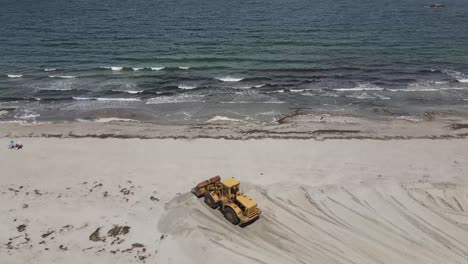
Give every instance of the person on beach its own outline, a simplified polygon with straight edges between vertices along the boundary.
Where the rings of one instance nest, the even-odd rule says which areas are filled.
[[[8,147],[8,149],[12,149],[16,147],[15,146],[14,141],[10,141],[10,143]]]

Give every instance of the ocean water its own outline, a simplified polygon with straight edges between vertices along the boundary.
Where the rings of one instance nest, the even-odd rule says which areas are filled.
[[[468,113],[468,0],[444,0],[445,8],[429,8],[430,1],[416,0],[364,0],[348,1],[272,0],[268,1],[248,0],[229,1],[225,0],[105,0],[97,1],[85,0],[63,1],[3,0],[0,9],[0,108],[16,109],[7,118],[30,120],[71,119],[115,115],[147,120],[206,120],[219,117],[248,120],[269,120],[296,109],[305,109],[314,111],[369,112],[384,108],[393,113],[410,115],[428,111],[454,111]]]

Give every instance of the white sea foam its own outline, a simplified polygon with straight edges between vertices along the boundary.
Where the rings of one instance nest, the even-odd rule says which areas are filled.
[[[113,66],[108,66],[104,67],[100,67],[104,69],[109,69],[113,71],[119,71],[123,70],[123,67]]]
[[[138,91],[132,90],[127,90],[129,91],[124,91],[130,94],[136,94],[141,93],[144,91],[142,90]]]
[[[171,96],[162,96],[148,99],[145,104],[164,104],[183,103],[184,103],[204,102],[203,100],[204,96],[202,95],[195,95],[181,94],[183,95]]]
[[[362,84],[358,84],[356,87],[348,88],[338,88],[332,90],[339,91],[378,91],[385,90],[382,88],[377,86],[370,83],[360,83]]]
[[[12,78],[20,78],[24,75],[20,75],[8,74],[7,77]]]
[[[347,97],[361,99],[375,99],[375,97],[365,92],[361,93],[360,95],[356,96],[351,95],[345,96]]]
[[[227,77],[219,77],[215,78],[217,79],[224,82],[237,82],[242,80],[245,78],[237,78],[229,76],[225,76]]]
[[[295,93],[303,92],[306,90],[304,89],[291,89],[288,91]]]
[[[139,122],[138,120],[122,118],[111,117],[109,118],[99,118],[92,121],[100,123],[117,122]]]
[[[73,97],[74,100],[89,100],[106,101],[141,101],[141,99],[135,98],[100,98],[82,97]]]
[[[189,90],[197,88],[197,86],[191,85],[186,85],[182,84],[177,87],[180,89]]]
[[[269,100],[271,101],[265,101],[260,103],[271,104],[283,104],[286,102],[274,100]]]
[[[226,104],[246,104],[253,103],[255,102],[247,101],[223,101],[219,103]]]
[[[440,88],[440,90],[464,90],[467,88],[459,87],[448,87],[444,88]]]
[[[414,122],[419,122],[424,120],[422,119],[417,117],[411,116],[400,116],[396,118],[398,119]]]
[[[132,70],[135,71],[139,71],[145,69],[143,68],[139,67],[141,68],[137,67],[133,67]]]
[[[438,91],[441,89],[433,88],[423,88],[417,89],[412,88],[408,89],[388,89],[388,91],[395,92],[431,92]]]
[[[248,85],[242,86],[232,87],[235,89],[245,89],[258,88],[262,87],[266,84],[261,84],[259,85]]]
[[[305,92],[299,94],[302,96],[319,96],[318,94],[314,93],[312,93],[308,91],[309,92]],[[320,95],[323,96],[331,96],[331,95],[331,93],[327,93],[330,95]],[[335,95],[332,96],[333,97],[339,97],[339,96],[335,94]]]
[[[20,113],[19,113],[14,116],[16,119],[29,120],[34,120],[41,115],[39,114],[29,110],[25,110]]]
[[[54,78],[69,79],[73,79],[78,77],[76,76],[72,76],[70,75],[66,76],[50,75],[49,76],[50,78]]]
[[[73,89],[69,88],[39,88],[39,90],[50,91],[69,91]]]
[[[382,100],[390,100],[391,98],[386,96],[375,94],[375,96]]]
[[[250,89],[253,87],[251,86],[236,86],[238,87],[233,87],[231,88],[238,89],[242,89],[243,90]]]
[[[55,71],[58,69],[54,68],[45,68],[44,71],[46,72],[50,72]]]
[[[96,98],[81,97],[71,97],[75,100],[96,100]]]
[[[136,94],[141,93],[144,91],[142,90],[137,91],[139,90],[111,90],[114,92],[125,92],[131,94]]]
[[[281,115],[281,112],[273,110],[265,112],[260,112],[256,114],[256,116],[263,115],[273,116],[277,116]]]
[[[210,123],[219,121],[236,122],[243,122],[243,120],[236,119],[230,118],[223,116],[216,116],[212,118],[205,122]]]
[[[141,99],[137,98],[96,98],[96,100],[101,101],[141,101]]]
[[[459,82],[464,83],[468,83],[468,74],[462,73],[457,71],[449,70],[445,70],[444,73],[454,78]]]
[[[177,68],[180,68],[178,69],[186,70],[190,69],[190,67],[182,66]]]
[[[165,67],[150,67],[151,70],[155,71],[159,71],[165,69]]]
[[[334,89],[332,90],[339,91],[381,91],[385,89],[378,87],[355,87],[353,88],[340,88]]]

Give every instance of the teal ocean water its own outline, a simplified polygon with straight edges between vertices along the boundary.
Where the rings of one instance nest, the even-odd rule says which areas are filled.
[[[87,0],[59,1],[5,0],[1,2],[0,23],[0,108],[16,108],[10,118],[47,120],[83,118],[98,112],[144,112],[147,119],[188,120],[203,120],[218,116],[242,119],[271,119],[293,110],[368,112],[384,108],[396,114],[409,115],[429,111],[447,111],[468,112],[468,0],[445,0],[445,8],[429,8],[430,1],[414,0],[396,0],[318,1],[296,0],[289,1],[163,0],[111,0],[93,1]]]

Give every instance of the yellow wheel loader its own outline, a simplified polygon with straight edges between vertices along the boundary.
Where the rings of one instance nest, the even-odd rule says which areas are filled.
[[[239,224],[243,225],[255,220],[260,216],[261,212],[254,200],[247,195],[244,195],[240,190],[240,182],[233,178],[229,178],[222,181],[221,180],[220,176],[216,176],[205,181],[201,182],[191,190],[198,198],[203,197],[206,204],[214,209],[219,208],[224,215],[226,219],[235,225]]]

